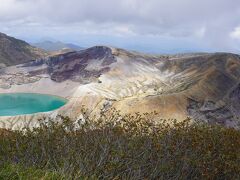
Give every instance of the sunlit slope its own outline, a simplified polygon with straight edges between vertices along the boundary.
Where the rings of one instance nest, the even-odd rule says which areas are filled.
[[[211,123],[219,123],[228,126],[237,126],[239,122],[240,102],[240,84],[239,80],[240,74],[240,58],[238,55],[226,53],[219,53],[209,54],[205,53],[191,54],[166,55],[156,56],[127,51],[122,49],[101,46],[97,46],[85,50],[58,55],[44,59],[25,64],[17,68],[6,68],[5,73],[16,73],[21,74],[21,78],[25,78],[23,82],[15,77],[16,80],[9,82],[7,78],[4,78],[5,88],[2,92],[21,91],[48,93],[65,96],[70,100],[59,112],[65,115],[80,117],[82,105],[94,114],[98,113],[101,109],[107,111],[113,107],[119,110],[123,113],[132,113],[139,112],[143,113],[157,111],[162,118],[174,118],[181,121],[189,116],[197,120],[204,121]],[[48,88],[41,88],[47,84]]]

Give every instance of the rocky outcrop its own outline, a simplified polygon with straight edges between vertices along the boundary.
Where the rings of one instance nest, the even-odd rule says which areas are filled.
[[[44,61],[42,60],[30,63],[25,65],[25,67],[37,66],[45,64],[47,66],[45,69],[30,71],[29,73],[32,75],[37,75],[45,73],[49,74],[52,80],[58,82],[60,82],[71,79],[70,80],[83,83],[87,83],[95,81],[96,82],[99,77],[104,73],[110,70],[109,65],[117,61],[116,60],[112,53],[111,49],[107,47],[103,47],[99,46],[100,47],[94,47],[83,51],[73,52],[68,53],[52,57],[50,57]]]

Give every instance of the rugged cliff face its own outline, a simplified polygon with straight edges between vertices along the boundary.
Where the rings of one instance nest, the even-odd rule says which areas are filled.
[[[35,60],[35,59],[44,57],[48,55],[45,51],[31,46],[27,43],[21,40],[16,39],[12,37],[5,35],[7,34],[0,33],[0,67],[15,65],[20,64],[31,61],[31,60]]]
[[[3,69],[0,81],[1,92],[20,92],[24,91],[55,94],[67,97],[70,101],[58,112],[71,116],[78,117],[81,113],[80,109],[83,105],[93,113],[98,113],[100,109],[107,111],[112,107],[121,110],[122,113],[148,112],[158,111],[160,117],[167,119],[172,118],[179,120],[185,119],[189,116],[196,120],[211,123],[217,123],[226,126],[236,127],[239,126],[240,108],[239,99],[240,101],[240,56],[233,54],[223,53],[205,54],[207,53],[197,54],[168,55],[156,56],[148,55],[135,52],[129,52],[125,50],[100,46],[99,46],[76,52],[72,52],[31,62],[14,67]],[[44,84],[48,88],[42,87]]]

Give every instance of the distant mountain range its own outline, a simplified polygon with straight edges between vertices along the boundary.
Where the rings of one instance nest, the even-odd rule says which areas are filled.
[[[57,42],[51,41],[44,41],[37,43],[33,43],[32,45],[39,48],[43,49],[49,52],[53,52],[62,51],[64,52],[69,51],[78,51],[84,49],[84,48],[74,44],[61,42],[62,41],[55,41]]]
[[[27,62],[40,58],[47,56],[48,56],[48,53],[47,52],[43,50],[32,46],[26,42],[12,37],[5,35],[7,34],[0,33],[0,67],[15,65]]]

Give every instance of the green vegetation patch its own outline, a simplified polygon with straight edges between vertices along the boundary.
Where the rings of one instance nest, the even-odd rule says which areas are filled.
[[[84,118],[76,122],[66,117],[60,117],[56,120],[48,121],[42,121],[40,127],[32,129],[27,128],[23,131],[5,132],[0,137],[0,167],[1,177],[5,178],[12,177],[23,177],[27,180],[29,174],[38,179],[43,179],[59,177],[64,177],[68,179],[90,178],[105,179],[240,179],[240,133],[238,130],[216,126],[191,123],[189,119],[182,122],[159,120],[158,122],[151,120],[152,114],[146,114],[142,117],[140,114],[121,116],[116,110],[110,114],[102,113],[100,117],[96,118],[91,118],[84,112]]]
[[[58,180],[65,179],[57,173],[51,172],[46,171],[34,168],[27,168],[23,166],[10,164],[4,164],[0,169],[0,179],[19,180],[19,179],[24,180],[35,180],[39,179],[50,180]]]

